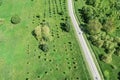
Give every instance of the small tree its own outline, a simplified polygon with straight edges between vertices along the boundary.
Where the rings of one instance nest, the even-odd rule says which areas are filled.
[[[39,47],[42,51],[47,52],[49,51],[48,45],[46,44],[40,44]]]
[[[11,18],[11,22],[12,24],[16,24],[20,23],[21,20],[19,16],[17,15],[13,15]]]
[[[67,32],[71,31],[70,30],[70,26],[66,23],[60,23],[61,27],[61,29]]]
[[[115,53],[117,56],[120,56],[120,47],[117,47]]]
[[[111,63],[112,59],[112,55],[110,54],[105,54],[101,56],[101,60],[105,62],[106,63]]]
[[[102,47],[104,48],[106,53],[114,53],[116,45],[114,42],[109,41],[105,41]]]
[[[83,6],[81,10],[79,10],[81,14],[81,16],[84,22],[87,23],[89,22],[89,20],[93,19],[94,15],[93,16],[94,12],[93,9],[90,7]]]
[[[89,5],[95,6],[95,4],[96,0],[86,0],[86,4]]]
[[[115,42],[120,43],[120,37],[115,37],[114,40]]]
[[[53,40],[52,39],[49,26],[45,25],[44,24],[41,28],[42,34],[42,40],[46,42],[49,41]]]
[[[99,20],[95,19],[91,20],[90,20],[87,26],[87,30],[89,33],[90,34],[96,34],[100,32],[102,27],[101,22],[100,24]]]
[[[120,80],[120,72],[118,72],[118,80]]]
[[[34,30],[34,34],[36,35],[34,35],[37,40],[40,41],[42,37],[41,31],[41,27],[39,26],[37,26]]]
[[[108,33],[111,33],[115,31],[116,29],[115,23],[115,19],[112,17],[113,18],[108,18],[106,22],[103,26],[103,30]]]
[[[62,12],[58,12],[59,15],[63,15],[65,13],[61,11]]]
[[[98,47],[102,47],[104,42],[104,40],[97,40],[92,43]]]

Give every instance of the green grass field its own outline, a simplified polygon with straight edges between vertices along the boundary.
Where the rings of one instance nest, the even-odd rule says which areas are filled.
[[[60,23],[63,22],[68,15],[67,10],[67,0],[1,0],[3,1],[1,6],[0,7],[0,21],[1,19],[0,23],[0,80],[90,80],[90,77],[84,62],[82,56],[80,49],[71,24],[71,29],[69,33],[62,31],[60,27]],[[32,32],[36,26],[37,27],[43,21],[47,22],[49,24],[50,30],[52,37],[52,41],[49,41],[48,44],[49,48],[49,52],[45,53],[38,48],[38,41],[33,37]],[[19,15],[22,21],[18,24],[12,24],[10,21],[11,17],[16,14]],[[59,15],[58,12],[63,12],[63,15]],[[36,16],[40,16],[39,18]]]
[[[102,71],[103,75],[105,79],[106,80],[120,80],[119,74],[120,72],[120,65],[119,60],[120,62],[120,57],[115,55],[114,53],[112,57],[112,62],[109,64],[106,63],[100,60],[100,56],[101,54],[105,54],[104,49],[103,48],[99,48],[93,45],[89,39],[89,42],[91,46],[91,49],[92,47],[94,54],[95,52],[96,57]],[[86,6],[90,8],[91,6],[92,5],[86,5],[85,2],[86,1],[88,0],[77,0],[75,1],[74,2],[74,6],[77,17],[80,23],[81,24],[85,24],[84,23],[82,20],[80,12],[79,14],[79,9],[82,9],[83,6]],[[109,6],[109,0],[101,0],[101,2],[102,5],[98,7],[101,8],[103,7],[104,8]],[[120,37],[119,33],[120,35],[120,27],[118,27],[115,32],[114,31],[111,35],[115,37],[118,36],[116,37]],[[103,12],[99,13],[101,15],[99,16],[103,16],[106,14],[104,13],[114,12],[115,10],[114,9],[110,9],[112,11],[109,11],[109,9]],[[95,7],[92,7],[93,9],[94,11],[94,9],[99,10]],[[82,25],[80,26],[83,30],[85,26],[83,27]],[[119,24],[120,20],[117,21]],[[96,0],[96,1],[100,1],[100,0]],[[98,17],[96,18],[100,18],[102,17]],[[86,35],[88,35],[87,32]],[[107,71],[108,73],[109,74],[106,73]],[[111,0],[114,1],[116,0]],[[88,12],[89,14],[89,9]],[[95,12],[94,14],[96,14]],[[114,16],[116,16],[115,14]]]

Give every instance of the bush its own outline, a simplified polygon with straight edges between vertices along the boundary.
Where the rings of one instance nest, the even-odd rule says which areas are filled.
[[[21,20],[19,16],[17,15],[13,15],[11,18],[11,22],[12,24],[16,24],[20,23]]]
[[[46,44],[40,44],[39,47],[42,51],[47,52],[49,51],[48,45]]]

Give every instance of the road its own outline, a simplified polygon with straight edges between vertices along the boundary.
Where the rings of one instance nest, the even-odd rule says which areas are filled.
[[[68,6],[69,14],[71,19],[76,32],[77,38],[78,36],[79,43],[80,43],[85,56],[86,61],[91,72],[92,76],[94,80],[102,80],[100,75],[98,71],[94,61],[91,53],[84,38],[83,35],[83,33],[79,27],[79,26],[75,17],[73,8],[73,4],[72,0],[68,0]]]

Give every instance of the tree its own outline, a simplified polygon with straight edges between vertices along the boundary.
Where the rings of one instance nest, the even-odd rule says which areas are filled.
[[[20,23],[21,20],[19,16],[17,15],[13,15],[11,18],[11,22],[12,24],[16,24]]]
[[[58,12],[59,15],[63,15],[65,13],[61,11],[62,12]]]
[[[120,80],[120,72],[118,72],[118,80]]]
[[[119,10],[120,8],[120,0],[117,0],[114,5],[117,10]]]
[[[46,25],[39,25],[41,26],[37,26],[32,33],[35,38],[39,41],[39,43],[43,44],[47,42],[47,41],[51,41],[52,39],[50,32],[50,30],[48,26]]]
[[[116,50],[115,54],[118,56],[120,56],[120,47],[117,47]]]
[[[39,26],[38,26],[34,29],[34,33],[37,40],[40,41],[42,37],[41,31],[41,27]]]
[[[106,63],[111,63],[112,59],[112,55],[110,54],[105,54],[101,56],[101,60],[105,62]]]
[[[99,20],[95,19],[91,20],[90,20],[87,26],[87,30],[89,33],[90,34],[96,34],[100,32],[102,27],[101,22],[100,24]]]
[[[107,22],[103,25],[103,28],[102,28],[105,32],[110,33],[114,32],[116,29],[115,22],[114,18],[109,18],[105,21]]]
[[[42,51],[47,52],[49,51],[48,45],[46,44],[40,44],[39,47]]]
[[[95,6],[95,4],[96,0],[86,0],[86,4],[88,5]]]
[[[83,6],[81,10],[78,11],[81,13],[81,16],[84,22],[87,23],[89,22],[89,20],[93,19],[94,15],[94,12],[92,8],[90,7]]]
[[[43,36],[48,37],[49,39],[50,34],[50,30],[48,26],[45,25],[41,27],[42,35]]]
[[[111,54],[113,54],[115,51],[116,43],[112,42],[108,40],[106,40],[103,45],[102,47],[104,48],[106,53]]]
[[[89,35],[89,40],[91,40],[93,42],[97,40],[98,38],[98,36],[96,35]]]
[[[115,42],[120,43],[120,37],[115,37],[114,40]]]
[[[61,29],[67,32],[71,31],[70,30],[70,26],[66,23],[60,23],[61,27]]]
[[[106,38],[106,33],[105,32],[101,32],[101,40],[105,40]]]
[[[104,40],[97,40],[93,42],[94,45],[98,47],[102,47],[104,42]]]

